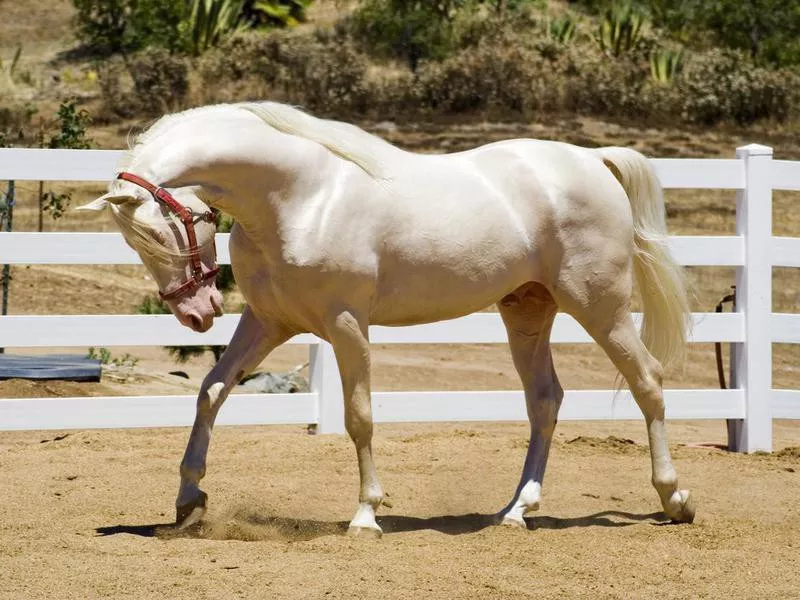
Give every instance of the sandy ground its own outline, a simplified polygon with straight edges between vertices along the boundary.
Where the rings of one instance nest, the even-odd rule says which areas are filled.
[[[379,521],[386,532],[381,540],[350,539],[343,534],[357,497],[357,466],[349,440],[339,436],[309,436],[299,427],[217,428],[204,484],[210,496],[209,516],[198,528],[180,536],[170,529],[179,458],[187,437],[186,429],[71,432],[0,433],[0,598],[505,598],[797,598],[800,593],[800,452],[798,423],[777,422],[775,436],[781,452],[768,456],[730,454],[714,448],[683,445],[704,441],[722,441],[722,423],[671,423],[670,431],[680,482],[694,492],[699,511],[694,525],[666,524],[649,481],[649,462],[641,423],[562,423],[557,432],[540,512],[528,521],[528,531],[492,526],[490,514],[502,507],[515,486],[526,447],[526,426],[514,424],[467,424],[382,426],[375,441],[379,471],[393,507],[381,509]]]

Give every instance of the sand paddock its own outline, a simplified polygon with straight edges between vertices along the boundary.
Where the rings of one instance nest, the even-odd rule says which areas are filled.
[[[392,506],[381,508],[379,520],[386,533],[381,540],[354,540],[343,535],[357,496],[357,466],[350,442],[341,436],[308,436],[302,427],[221,427],[216,430],[204,484],[210,496],[209,514],[200,527],[179,535],[170,529],[178,466],[188,429],[0,433],[0,598],[504,598],[797,598],[800,594],[800,423],[775,422],[776,454],[745,456],[691,444],[724,441],[722,422],[671,423],[669,430],[681,483],[695,493],[699,511],[694,525],[666,525],[649,482],[649,462],[642,423],[562,423],[557,431],[540,512],[528,522],[528,531],[491,526],[489,514],[503,506],[516,484],[528,439],[524,424],[432,424],[379,426],[375,440],[378,466]]]

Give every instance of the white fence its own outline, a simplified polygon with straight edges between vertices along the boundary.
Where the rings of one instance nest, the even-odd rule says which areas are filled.
[[[800,239],[772,237],[772,189],[800,191],[800,162],[772,160],[772,149],[754,144],[737,149],[736,159],[656,159],[652,161],[665,188],[736,189],[736,236],[679,236],[670,238],[673,253],[682,265],[737,267],[737,313],[694,313],[693,342],[724,342],[733,344],[734,390],[666,390],[665,395],[668,419],[734,419],[733,445],[741,451],[770,450],[773,418],[800,418],[800,390],[772,390],[771,343],[800,343],[800,315],[772,313],[772,266],[800,267]],[[190,332],[169,315],[101,316],[0,316],[0,347],[113,346],[207,344],[226,344],[233,332],[239,315],[226,315],[206,334]],[[193,422],[195,398],[186,396],[138,397],[0,399],[0,430],[183,426]],[[308,334],[288,342],[310,345],[310,393],[231,396],[218,418],[219,424],[256,424],[317,423],[321,432],[344,432],[342,396],[332,347]],[[443,421],[526,421],[523,392],[417,392],[377,392],[373,394],[374,417],[377,422]],[[116,233],[0,233],[0,264],[136,264],[140,261]],[[105,181],[113,172],[121,153],[114,151],[0,149],[0,180]],[[451,321],[405,328],[371,327],[372,343],[506,343],[505,332],[498,314],[481,313]],[[642,418],[629,393],[624,392],[614,400],[613,391],[567,391],[559,419],[626,419]],[[591,339],[573,319],[560,313],[553,330],[553,343],[591,343]],[[220,262],[228,263],[227,236],[218,235]]]

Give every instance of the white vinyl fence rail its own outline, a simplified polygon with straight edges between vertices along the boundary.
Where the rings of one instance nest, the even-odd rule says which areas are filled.
[[[668,419],[729,419],[733,447],[741,451],[772,450],[772,418],[800,418],[800,390],[772,390],[771,343],[800,343],[800,315],[772,313],[772,267],[800,267],[800,238],[772,237],[772,189],[800,191],[800,162],[772,160],[772,148],[751,144],[737,149],[735,159],[653,159],[653,164],[665,188],[732,189],[737,191],[736,236],[677,236],[670,239],[674,255],[682,265],[736,267],[737,304],[735,313],[695,313],[692,342],[729,342],[734,350],[732,389],[665,390]],[[170,315],[53,316],[0,316],[0,347],[63,347],[210,344],[227,344],[237,323],[238,315],[223,316],[210,331],[200,335],[183,327]],[[39,399],[0,399],[0,430],[35,429],[156,427],[190,425],[194,416],[194,396],[140,397],[136,396]],[[335,359],[330,345],[308,334],[289,341],[310,346],[310,393],[237,395],[230,397],[219,416],[218,424],[318,424],[319,432],[343,433],[342,395]],[[374,392],[373,407],[376,422],[449,421],[526,421],[523,392],[441,392]],[[117,233],[0,233],[0,264],[136,264],[140,261]],[[119,151],[0,149],[0,180],[105,181],[115,172]],[[498,314],[480,313],[451,321],[404,328],[371,327],[372,343],[506,343],[505,332]],[[566,391],[560,419],[637,419],[642,417],[628,391],[614,399],[614,391]],[[553,343],[591,343],[591,339],[571,317],[559,313],[552,334]],[[226,235],[218,235],[220,263],[229,263]]]

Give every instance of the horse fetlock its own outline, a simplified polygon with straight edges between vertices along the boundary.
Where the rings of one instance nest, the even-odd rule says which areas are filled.
[[[662,500],[665,500],[671,497],[677,489],[678,484],[676,471],[671,466],[653,474],[652,483]]]
[[[196,484],[205,477],[206,470],[205,465],[199,466],[189,465],[182,462],[179,469],[182,482],[182,486],[184,481],[191,482]]]
[[[359,502],[363,504],[367,504],[371,506],[376,510],[384,502],[384,494],[380,486],[370,486],[360,494]]]
[[[541,487],[540,483],[533,481],[528,481],[519,494],[518,502],[525,510],[527,512],[538,510],[541,497]]]

